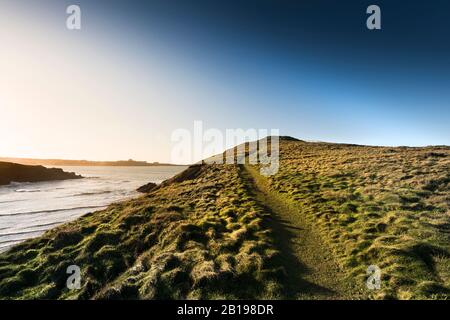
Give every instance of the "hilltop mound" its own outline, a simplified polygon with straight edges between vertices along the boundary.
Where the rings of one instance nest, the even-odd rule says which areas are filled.
[[[34,166],[22,165],[13,163],[5,162],[0,162],[0,185],[6,185],[12,182],[28,182],[51,181],[55,180],[78,179],[82,177],[73,173],[66,172],[61,169],[57,168],[46,168],[42,166]]]
[[[280,139],[280,168],[276,175],[266,178],[259,175],[256,165],[196,165],[137,199],[111,205],[107,209],[87,214],[75,221],[46,232],[43,236],[23,242],[0,256],[0,298],[156,299],[273,298],[316,299],[369,298],[450,298],[450,292],[450,147],[400,148],[356,146],[305,142]],[[81,267],[81,290],[66,289],[67,268],[70,264]],[[367,269],[372,264],[381,269],[381,289],[371,291],[366,287]]]
[[[301,142],[305,142],[305,141],[295,138],[291,136],[281,136],[278,138],[282,141],[290,141]]]

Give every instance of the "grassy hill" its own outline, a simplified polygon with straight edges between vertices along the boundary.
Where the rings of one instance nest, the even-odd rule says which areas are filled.
[[[215,299],[219,298],[288,299],[361,299],[368,298],[427,299],[450,298],[450,147],[406,148],[374,147],[320,143],[311,143],[283,138],[280,143],[280,171],[274,176],[267,178],[260,175],[257,167],[249,165],[199,165],[192,167],[144,196],[133,200],[111,205],[107,209],[87,214],[75,221],[49,231],[39,238],[29,240],[0,255],[0,299],[69,299]],[[381,290],[368,290],[365,285],[368,265],[378,265],[381,270]],[[81,290],[66,289],[67,267],[74,264],[81,268]]]

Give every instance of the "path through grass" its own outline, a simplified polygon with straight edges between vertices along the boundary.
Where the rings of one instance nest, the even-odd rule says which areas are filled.
[[[275,231],[277,244],[282,252],[281,262],[286,269],[287,277],[285,285],[287,297],[291,299],[353,299],[362,298],[362,292],[347,278],[334,259],[329,248],[324,243],[318,234],[302,213],[301,208],[295,207],[278,194],[269,190],[267,179],[260,175],[256,168],[246,165],[241,167],[240,173],[246,184],[261,206],[272,215],[271,227]]]

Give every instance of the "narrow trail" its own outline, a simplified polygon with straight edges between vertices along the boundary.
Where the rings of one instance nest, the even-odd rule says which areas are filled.
[[[272,215],[271,226],[275,233],[275,240],[282,253],[281,262],[286,269],[287,277],[285,285],[287,299],[356,299],[360,297],[355,287],[350,284],[334,259],[331,252],[311,225],[306,219],[299,208],[295,207],[282,199],[282,196],[270,191],[266,178],[260,175],[257,169],[247,165],[242,165],[240,173],[250,192],[254,195],[261,206]]]

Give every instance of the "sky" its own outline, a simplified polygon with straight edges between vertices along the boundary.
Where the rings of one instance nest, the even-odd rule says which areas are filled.
[[[193,131],[194,121],[202,121],[205,128],[279,129],[281,134],[309,140],[376,145],[404,145],[417,146],[450,144],[450,2],[443,0],[422,1],[243,0],[214,1],[160,0],[155,1],[95,0],[0,0],[0,156],[19,157],[107,160],[130,159],[165,162],[171,161],[171,134],[180,127]],[[66,8],[73,3],[81,7],[81,30],[68,30]],[[381,8],[381,30],[368,30],[366,8],[374,3]]]

